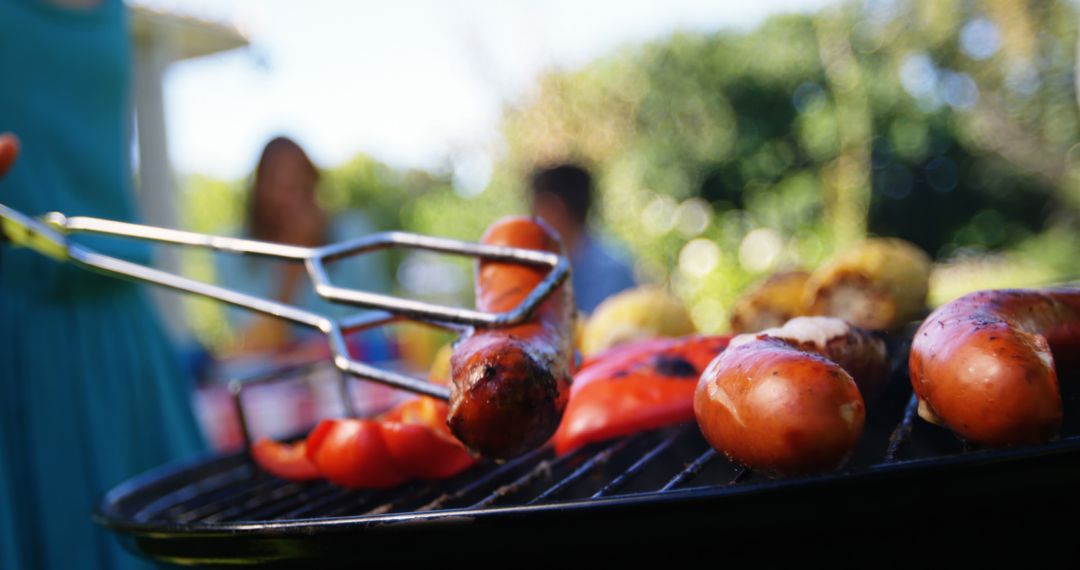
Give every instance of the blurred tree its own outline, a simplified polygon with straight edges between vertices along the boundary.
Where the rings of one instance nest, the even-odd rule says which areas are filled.
[[[508,147],[499,171],[521,175],[537,163],[570,158],[592,164],[598,172],[605,205],[599,221],[629,245],[639,260],[639,272],[652,279],[668,280],[692,302],[701,326],[719,328],[732,295],[757,275],[787,264],[815,264],[825,255],[869,233],[904,237],[943,259],[959,251],[986,251],[1013,245],[1063,218],[1073,219],[1078,193],[1076,169],[1077,110],[1073,93],[1076,25],[1075,7],[1065,2],[877,0],[845,4],[814,15],[778,16],[747,33],[679,34],[644,46],[629,47],[575,71],[554,70],[543,76],[529,99],[507,111],[503,126]],[[693,223],[695,210],[706,210],[706,223]]]

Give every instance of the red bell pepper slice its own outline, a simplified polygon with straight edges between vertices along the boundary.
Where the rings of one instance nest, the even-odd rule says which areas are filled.
[[[427,398],[418,398],[404,403],[377,419],[324,419],[303,442],[284,444],[267,439],[260,440],[252,447],[252,455],[258,464],[276,476],[292,480],[309,480],[320,476],[342,486],[356,488],[389,488],[413,479],[436,479],[454,476],[478,462],[449,432],[445,424],[446,404]]]
[[[575,376],[570,398],[563,420],[552,440],[558,454],[568,453],[586,444],[687,421],[694,420],[693,396],[700,376],[706,366],[727,346],[730,336],[691,336],[675,339],[652,339],[622,345],[590,359]]]
[[[296,481],[309,480],[319,478],[321,474],[315,465],[307,459],[306,449],[307,449],[306,441],[290,444],[278,442],[267,438],[261,438],[252,446],[251,453],[254,459],[263,469],[280,478]]]
[[[452,435],[446,423],[448,408],[445,403],[429,398],[418,398],[404,403],[385,415],[381,424],[383,436],[398,467],[413,478],[424,479],[441,479],[454,476],[475,464],[478,460],[467,452],[463,445]]]
[[[356,488],[389,488],[404,482],[406,476],[395,463],[383,438],[379,421],[367,419],[328,419],[322,421],[307,438],[307,456],[325,478],[341,486]]]

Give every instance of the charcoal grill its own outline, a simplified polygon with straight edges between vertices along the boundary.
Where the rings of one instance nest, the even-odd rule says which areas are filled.
[[[944,430],[919,420],[906,371],[907,341],[892,340],[892,382],[881,400],[869,411],[863,439],[845,469],[829,474],[773,480],[735,465],[709,447],[694,424],[684,424],[592,445],[560,458],[545,448],[502,464],[484,463],[448,481],[410,483],[389,491],[346,490],[325,482],[293,483],[264,474],[243,452],[162,467],[120,485],[102,500],[96,519],[116,532],[130,549],[162,562],[211,565],[306,562],[318,565],[423,559],[510,558],[559,559],[569,547],[601,548],[606,560],[630,560],[644,551],[692,553],[713,542],[726,559],[783,555],[782,547],[799,546],[794,552],[853,553],[853,543],[864,549],[886,549],[892,561],[932,545],[960,547],[969,559],[1000,555],[1003,548],[1019,549],[1030,562],[1032,556],[1073,556],[1072,526],[1057,521],[1080,505],[1080,425],[1076,395],[1066,391],[1066,424],[1058,441],[1008,450],[973,449]]]

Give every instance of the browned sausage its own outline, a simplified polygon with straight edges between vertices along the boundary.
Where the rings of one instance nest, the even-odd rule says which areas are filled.
[[[549,439],[558,426],[567,402],[571,379],[573,298],[569,278],[540,305],[529,320],[513,327],[477,331],[455,345],[451,359],[451,401],[447,423],[454,434],[473,452],[494,459],[513,457],[539,446]],[[547,269],[504,262],[482,261],[478,265],[476,292],[478,309],[503,313],[517,306],[547,274]],[[515,217],[500,220],[488,229],[482,241],[486,244],[559,252],[561,247],[553,231],[546,224],[531,218]]]
[[[872,393],[881,391],[886,375],[885,345],[880,337],[836,319],[824,317],[803,317],[791,320],[784,327],[736,337],[703,373],[695,393],[694,410],[700,428],[711,445],[737,463],[772,475],[811,473],[836,468],[846,460],[860,438],[865,418],[865,404],[856,379]]]
[[[1059,366],[1074,369],[1080,349],[1080,290],[1004,290],[976,292],[951,302],[934,311],[919,328],[913,341],[909,363],[913,388],[920,401],[919,414],[926,420],[945,425],[967,440],[988,446],[1004,446],[1048,440],[1056,435],[1061,425],[1062,406],[1055,360]]]
[[[836,363],[852,377],[858,387],[863,398],[869,404],[876,400],[883,390],[888,379],[888,364],[884,333],[858,327],[841,319],[828,317],[798,317],[790,320],[781,327],[766,329],[754,335],[743,335],[743,339],[764,335],[784,340],[796,348],[821,355]],[[747,341],[739,339],[733,342],[737,344]]]

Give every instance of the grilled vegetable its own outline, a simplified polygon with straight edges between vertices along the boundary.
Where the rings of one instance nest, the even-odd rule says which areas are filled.
[[[322,477],[342,486],[357,488],[388,488],[413,479],[439,479],[454,476],[477,462],[450,434],[445,425],[446,405],[430,398],[417,398],[404,403],[376,419],[328,419],[320,423],[306,439],[292,444],[281,443],[264,438],[253,444],[252,455],[257,463],[272,474],[290,480],[307,480]]]
[[[329,419],[321,422],[306,440],[306,452],[308,458],[325,478],[341,486],[357,488],[391,488],[405,481],[406,475],[395,462],[377,421],[356,419]]]
[[[321,478],[320,470],[307,458],[307,447],[306,440],[292,444],[282,443],[266,438],[261,438],[253,444],[251,451],[252,457],[263,469],[280,478],[295,481],[301,481]]]
[[[567,410],[562,423],[553,440],[557,453],[564,454],[589,443],[640,432],[693,419],[693,394],[701,373],[712,359],[728,345],[728,337],[692,336],[678,339],[663,338],[632,342],[607,351],[586,362],[575,377]]]
[[[627,342],[658,337],[677,337],[695,333],[695,327],[684,305],[676,298],[662,289],[646,286],[622,292],[607,299],[598,307],[586,323],[582,341],[582,352],[587,357]]]
[[[803,300],[807,314],[837,317],[863,328],[878,330],[893,329],[917,317],[925,307],[930,267],[929,257],[914,245],[898,239],[868,239],[858,246],[838,255],[815,271],[805,285]]]
[[[805,314],[803,302],[803,288],[811,275],[806,271],[787,271],[774,274],[739,297],[734,304],[730,323],[732,331],[736,333],[754,332],[782,325],[790,319]]]

